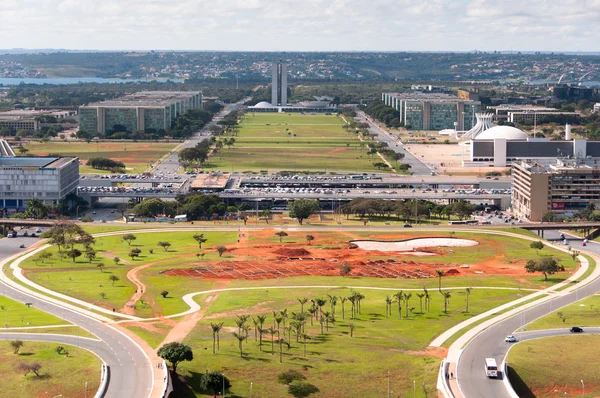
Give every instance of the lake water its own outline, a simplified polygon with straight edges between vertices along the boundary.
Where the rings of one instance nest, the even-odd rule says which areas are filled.
[[[40,84],[38,85],[47,84],[60,85],[84,83],[120,83],[143,82],[150,82],[153,80],[137,79],[100,78],[88,77],[75,78],[0,78],[0,85],[9,86],[18,85],[22,83],[29,84]],[[180,83],[184,81],[181,79],[153,79],[158,82],[165,82],[169,80],[173,82]]]

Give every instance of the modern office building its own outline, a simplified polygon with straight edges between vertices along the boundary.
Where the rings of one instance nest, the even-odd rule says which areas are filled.
[[[409,92],[405,93],[382,93],[382,100],[385,104],[394,108],[399,112],[399,119],[403,122],[407,129],[418,130],[435,130],[452,129],[456,128],[461,131],[465,131],[470,129],[476,124],[475,114],[481,112],[481,101],[475,101],[462,99],[452,94],[436,93]]]
[[[4,128],[8,129],[10,134],[14,134],[20,130],[24,130],[30,133],[34,133],[40,130],[43,124],[39,119],[43,117],[51,117],[57,119],[57,120],[64,119],[76,118],[76,111],[69,111],[53,109],[54,110],[32,110],[27,109],[23,110],[15,110],[0,112],[0,128]]]
[[[271,104],[275,106],[287,106],[287,64],[280,61],[272,63],[272,85]]]
[[[570,215],[577,211],[584,209],[589,203],[600,204],[600,159],[578,158],[580,159],[557,159],[551,162],[521,161],[512,163],[512,175],[513,179],[512,192],[512,211],[517,217],[533,221],[541,221],[544,214],[551,212],[558,215]]]
[[[143,130],[141,131],[164,130],[170,128],[173,121],[180,115],[189,109],[202,109],[202,92],[149,91],[144,91],[122,97],[117,99],[88,104],[79,108],[80,122],[80,129],[89,132],[107,133],[113,132],[115,125],[130,131]]]
[[[555,108],[532,105],[504,104],[496,106],[490,106],[486,109],[490,111],[494,111],[495,115],[494,118],[497,120],[503,119],[512,123],[522,122],[526,120],[529,120],[533,122],[542,123],[549,121],[553,121],[558,116],[562,116],[567,119],[575,119],[580,116],[575,112],[561,112]]]
[[[27,206],[27,202],[32,199],[39,199],[48,205],[55,204],[69,194],[76,192],[79,180],[79,159],[75,157],[60,158],[56,157],[33,158],[27,157],[0,157],[0,207],[8,213],[23,211]]]

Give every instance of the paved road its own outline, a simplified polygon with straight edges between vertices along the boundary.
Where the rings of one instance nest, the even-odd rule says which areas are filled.
[[[404,148],[404,146],[394,140],[376,124],[368,119],[364,112],[357,110],[357,115],[356,120],[359,122],[365,122],[369,124],[370,128],[369,130],[371,134],[375,134],[378,142],[386,142],[390,148],[398,153],[404,154],[404,158],[401,162],[411,165],[410,171],[411,171],[413,175],[427,176],[431,174],[431,169]]]
[[[91,344],[85,339],[74,336],[68,337],[70,344],[79,345],[90,344],[89,348],[99,348],[93,350],[106,362],[110,369],[110,381],[106,397],[135,397],[144,398],[150,396],[152,385],[152,365],[142,350],[128,338],[113,328],[85,316],[53,304],[47,303],[37,298],[30,296],[0,282],[0,294],[23,303],[32,303],[33,307],[61,318],[67,321],[80,326],[97,336],[102,341]],[[35,243],[37,238],[24,238],[0,239],[0,260],[7,258],[23,250],[18,247],[22,244],[29,246]],[[5,338],[10,338],[6,332]]]
[[[577,301],[582,298],[592,295],[600,291],[600,278],[572,293],[559,297],[509,318],[485,330],[469,343],[462,353],[458,364],[457,377],[462,394],[467,398],[483,397],[481,398],[508,397],[501,379],[488,379],[484,372],[483,368],[485,358],[494,357],[499,365],[504,358],[510,346],[509,343],[504,342],[505,337],[526,324],[559,308]],[[596,254],[600,254],[600,244],[591,242],[585,249]]]

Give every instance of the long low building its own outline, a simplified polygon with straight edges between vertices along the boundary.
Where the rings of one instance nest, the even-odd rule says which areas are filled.
[[[69,193],[76,193],[79,179],[79,159],[75,157],[67,157],[63,158],[55,157],[0,157],[0,206],[9,212],[23,211],[26,207],[29,200],[38,199],[48,205],[58,204],[60,200],[65,198]]]
[[[600,161],[587,158],[577,159],[559,159],[552,162],[526,161],[514,162],[512,166],[513,178],[512,211],[517,217],[531,221],[542,221],[545,214],[550,213],[558,215],[571,215],[575,212],[586,208],[588,204],[600,202]]]
[[[495,126],[480,133],[466,145],[470,145],[470,158],[462,162],[464,167],[509,167],[513,161],[528,160],[550,161],[559,158],[590,158],[600,161],[600,141],[590,141],[583,139],[553,140],[546,138],[532,138],[520,129],[508,126]]]
[[[202,109],[202,92],[146,91],[121,97],[117,99],[88,104],[79,108],[80,120],[80,129],[87,132],[96,133],[110,133],[120,129],[131,131],[141,130],[146,131],[156,130],[154,131],[166,130],[177,117],[189,109]]]

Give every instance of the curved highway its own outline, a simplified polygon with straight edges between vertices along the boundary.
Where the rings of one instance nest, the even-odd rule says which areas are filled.
[[[78,345],[91,350],[104,360],[110,369],[110,380],[105,397],[112,397],[145,398],[150,396],[153,385],[152,365],[146,355],[141,348],[126,336],[107,325],[81,314],[25,294],[7,285],[0,281],[0,294],[23,303],[32,303],[33,307],[63,319],[87,330],[98,337],[100,341],[91,340],[74,336],[60,336],[62,342],[69,344]],[[37,239],[29,238],[8,238],[0,240],[0,261],[24,250],[19,248],[20,244],[30,245],[37,242]],[[41,341],[48,341],[49,335],[37,338]],[[6,339],[12,333],[3,333]],[[13,335],[25,336],[19,333]]]
[[[600,291],[600,279],[597,279],[574,292],[559,296],[538,306],[533,307],[490,327],[479,334],[465,347],[458,361],[456,376],[462,395],[467,398],[480,398],[509,397],[508,393],[501,379],[488,379],[484,372],[484,366],[485,358],[495,358],[498,364],[502,363],[510,347],[510,343],[504,342],[505,337],[510,334],[519,335],[527,335],[523,333],[519,334],[513,332],[524,325],[553,311],[592,295]],[[536,332],[541,337],[561,334],[559,330],[542,331]],[[595,253],[600,252],[600,245],[592,243],[585,248]]]

